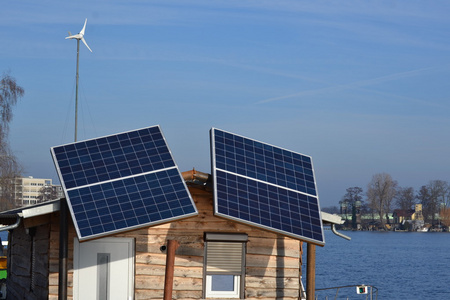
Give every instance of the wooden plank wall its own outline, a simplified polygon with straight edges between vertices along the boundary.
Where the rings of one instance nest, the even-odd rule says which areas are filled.
[[[252,300],[266,300],[271,299],[290,300],[299,299],[300,279],[300,241],[213,216],[212,193],[196,188],[189,188],[199,212],[198,216],[166,224],[115,235],[119,237],[135,237],[136,262],[135,269],[135,299],[163,299],[166,254],[159,249],[170,239],[175,239],[181,244],[176,252],[173,295],[173,299],[202,299],[203,280],[204,232],[223,232],[246,233],[249,237],[247,245],[245,289],[245,298]],[[58,245],[52,243],[50,254],[50,294],[49,299],[57,299],[58,263]],[[71,236],[69,248],[69,295],[72,296],[73,272],[73,243],[74,229],[70,228]],[[58,240],[57,234],[57,230],[52,230],[52,240]],[[52,224],[57,228],[57,222]]]

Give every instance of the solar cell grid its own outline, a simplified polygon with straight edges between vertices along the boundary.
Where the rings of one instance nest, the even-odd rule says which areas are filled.
[[[69,189],[95,183],[124,177],[152,171],[165,168],[174,167],[174,162],[168,148],[162,135],[158,128],[153,127],[133,132],[123,133],[118,135],[61,146],[53,148],[54,153],[62,175],[65,188]]]
[[[211,132],[211,147],[212,151],[215,201],[215,213],[221,216],[313,242],[319,244],[324,244],[323,231],[311,158],[307,156],[247,138],[213,128]]]
[[[215,162],[217,168],[289,188],[317,196],[311,161],[310,157],[265,144],[225,132],[216,130],[214,143],[215,151]]]
[[[159,126],[155,126],[138,130],[62,146],[53,147],[51,151],[63,186],[79,238],[81,240],[140,227],[153,225],[198,214],[196,208],[161,132]]]
[[[309,238],[317,240],[321,240],[321,222],[316,198],[312,196],[294,192],[285,189],[224,172],[217,171],[217,187],[218,198],[222,200],[217,205],[217,212],[219,213],[284,231],[294,233]],[[243,187],[247,186],[247,188],[234,189],[229,186],[239,184]]]
[[[101,234],[113,230],[129,229],[142,224],[153,223],[179,216],[195,213],[187,191],[176,169],[172,169],[164,171],[139,176],[71,190],[68,192],[75,218],[78,222],[79,229],[82,236],[87,236]]]

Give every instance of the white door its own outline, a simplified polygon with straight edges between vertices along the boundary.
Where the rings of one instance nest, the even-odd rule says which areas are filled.
[[[106,238],[80,243],[75,237],[74,246],[74,299],[87,300],[91,299],[98,300],[133,299],[134,295],[134,240],[131,238]]]

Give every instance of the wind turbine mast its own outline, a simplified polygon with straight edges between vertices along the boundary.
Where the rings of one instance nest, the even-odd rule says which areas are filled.
[[[78,34],[72,35],[69,31],[69,36],[64,39],[76,39],[77,41],[77,54],[76,75],[76,85],[75,106],[75,129],[74,140],[76,143],[77,139],[78,115],[78,94],[79,72],[79,52],[80,40],[82,41],[89,50],[91,53],[92,51],[85,41],[84,36],[87,20],[86,18],[83,28]]]
[[[68,273],[67,271],[68,249],[68,209],[66,199],[62,198],[60,202],[60,229],[59,252],[59,268],[58,299],[67,300]],[[87,48],[92,52],[92,51],[87,44],[84,38],[85,28],[86,28],[87,18],[81,31],[77,34],[73,35],[69,32],[69,36],[66,37],[66,39],[77,39],[77,55],[76,78],[76,90],[75,113],[75,135],[74,139],[77,143],[77,129],[78,107],[78,93],[79,71],[79,50],[80,40],[84,43]]]

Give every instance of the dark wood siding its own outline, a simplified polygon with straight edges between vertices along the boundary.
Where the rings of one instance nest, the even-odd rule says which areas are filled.
[[[48,295],[49,267],[49,224],[42,225],[25,229],[24,224],[22,223],[9,234],[8,261],[7,288],[7,295],[8,299],[47,299]]]

